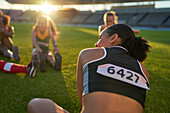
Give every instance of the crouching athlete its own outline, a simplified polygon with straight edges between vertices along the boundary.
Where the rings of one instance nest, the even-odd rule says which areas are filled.
[[[146,92],[149,88],[149,74],[145,67],[140,63],[145,60],[150,47],[147,41],[141,37],[136,37],[132,29],[128,26],[124,24],[118,24],[105,28],[101,33],[99,37],[99,41],[95,44],[97,48],[85,49],[81,51],[79,56],[77,70],[77,86],[79,99],[82,106],[82,110],[81,113],[142,113],[144,108],[145,100],[146,96]],[[28,113],[66,113],[69,112],[65,110],[52,101],[48,99],[35,98],[31,100],[28,104]]]
[[[17,61],[20,61],[19,51],[17,46],[14,45],[12,39],[14,36],[14,27],[12,26],[10,26],[10,17],[6,15],[2,15],[1,17],[0,15],[0,54],[1,54],[6,57],[9,58],[14,58],[16,62]]]
[[[57,32],[57,28],[56,28],[54,23],[52,19],[50,17],[44,16],[40,16],[37,20],[37,21],[34,27],[33,26],[32,34],[32,38],[33,48],[34,46],[32,53],[32,59],[36,64],[40,65],[40,69],[42,72],[46,72],[46,60],[48,60],[51,64],[57,71],[61,71],[61,68],[62,58],[59,52],[59,49],[55,39],[56,38],[58,37],[59,32]],[[49,49],[49,44],[50,38],[54,48],[53,50],[53,54]],[[53,56],[54,53],[55,59]],[[38,61],[34,60],[37,59],[38,59]]]

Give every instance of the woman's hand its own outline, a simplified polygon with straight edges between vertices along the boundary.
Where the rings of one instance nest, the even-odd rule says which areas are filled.
[[[42,49],[40,47],[36,47],[36,52],[37,54],[42,53]]]
[[[58,46],[54,46],[53,53],[57,52],[58,53],[59,53],[59,49]]]
[[[140,33],[140,30],[133,30],[135,34],[140,35],[141,31]]]

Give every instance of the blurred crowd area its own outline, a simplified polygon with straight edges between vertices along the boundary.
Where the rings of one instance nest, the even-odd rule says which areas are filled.
[[[118,16],[118,23],[123,23],[128,24],[132,26],[152,27],[170,27],[170,8],[158,9],[152,8],[154,7],[148,7],[142,6],[144,7],[126,7],[112,8],[111,10],[115,11],[117,16]],[[67,8],[60,10],[51,12],[49,15],[55,22],[57,24],[70,24],[93,25],[100,25],[104,23],[103,21],[103,17],[104,13],[108,11],[108,10],[92,12],[90,11],[79,11],[73,8]],[[44,13],[40,11],[26,10],[28,11],[16,10],[8,10],[0,9],[2,10],[4,14],[9,15],[11,18],[12,22],[35,22],[38,16],[43,14]]]

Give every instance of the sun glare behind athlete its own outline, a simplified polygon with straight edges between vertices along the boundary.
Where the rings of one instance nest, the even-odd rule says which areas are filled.
[[[46,14],[48,17],[49,15],[53,10],[53,6],[47,3],[43,3],[40,7],[40,10]]]

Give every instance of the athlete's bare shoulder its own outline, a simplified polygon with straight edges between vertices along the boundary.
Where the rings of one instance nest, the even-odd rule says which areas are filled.
[[[85,55],[89,55],[93,54],[93,56],[95,52],[96,53],[103,51],[103,49],[99,47],[95,47],[97,48],[89,48],[83,49],[80,53],[80,55],[84,56]]]
[[[79,55],[79,59],[81,60],[83,65],[88,62],[102,57],[104,54],[104,52],[102,48],[88,48],[83,50],[82,50]]]

